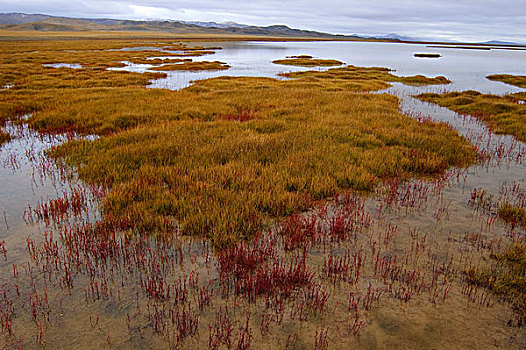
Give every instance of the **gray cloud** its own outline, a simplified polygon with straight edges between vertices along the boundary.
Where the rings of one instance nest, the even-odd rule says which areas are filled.
[[[250,1],[228,0],[217,1],[209,0],[155,0],[151,1],[141,0],[76,0],[17,0],[0,0],[0,12],[13,12],[42,13],[75,17],[103,17],[137,19],[172,19],[221,22],[228,21],[258,25],[286,24],[292,27],[346,34],[355,33],[377,35],[395,32],[402,35],[425,38],[435,38],[472,41],[480,41],[497,39],[526,42],[526,11],[523,0],[445,0],[441,1],[433,0],[368,0],[326,0],[321,2],[312,0],[254,0]]]

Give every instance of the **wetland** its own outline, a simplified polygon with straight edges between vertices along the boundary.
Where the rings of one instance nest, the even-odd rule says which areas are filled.
[[[125,38],[97,40],[0,40],[0,85],[10,87],[0,90],[0,216],[0,332],[4,348],[35,348],[330,349],[340,347],[362,349],[407,348],[525,348],[525,216],[526,204],[524,51],[434,49],[442,56],[438,61],[414,58],[426,45],[360,42],[276,42],[238,41],[207,42]]]

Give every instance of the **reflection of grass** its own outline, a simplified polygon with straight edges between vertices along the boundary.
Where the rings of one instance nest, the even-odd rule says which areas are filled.
[[[508,203],[504,203],[499,209],[498,214],[500,218],[514,226],[521,226],[526,229],[526,208],[514,206]]]
[[[463,92],[454,92],[443,94],[430,93],[418,95],[417,98],[429,102],[435,103],[448,108],[458,113],[474,116],[487,124],[492,131],[499,134],[510,134],[522,141],[526,141],[526,105],[517,103],[524,100],[524,93],[514,94],[504,96],[488,95],[473,91],[465,91]]]
[[[499,81],[508,84],[523,88],[526,88],[526,76],[511,75],[505,74],[499,74],[495,75],[491,75],[487,76],[488,79],[494,81]]]
[[[495,293],[503,296],[512,302],[517,313],[517,325],[523,325],[526,321],[526,244],[514,243],[507,247],[504,253],[491,256],[496,260],[496,264],[491,269],[483,270],[472,268],[467,271],[467,278],[470,283],[477,285],[481,285],[491,289]]]
[[[167,64],[150,68],[150,70],[163,71],[170,71],[179,70],[190,71],[211,70],[227,70],[230,66],[225,63],[217,61],[203,61],[195,62],[189,61],[185,61],[178,64]]]
[[[310,56],[306,55],[301,55],[299,56],[290,56],[286,59],[274,60],[272,63],[276,64],[298,66],[313,67],[318,66],[337,66],[345,64],[340,61],[332,59],[314,59]]]

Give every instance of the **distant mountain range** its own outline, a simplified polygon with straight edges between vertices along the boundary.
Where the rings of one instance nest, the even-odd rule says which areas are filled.
[[[152,31],[186,34],[222,34],[256,36],[285,37],[324,39],[340,39],[371,40],[405,42],[428,42],[429,40],[418,39],[393,33],[377,36],[371,36],[355,34],[349,35],[339,35],[315,31],[296,29],[284,25],[256,26],[241,24],[233,22],[224,22],[220,23],[214,22],[189,21],[171,20],[129,20],[94,18],[79,18],[61,17],[42,14],[10,13],[0,13],[0,29],[21,31],[136,31],[141,32]],[[495,41],[488,41],[480,44],[485,45],[496,45],[505,46],[518,44],[509,42]]]
[[[294,29],[284,25],[275,25],[263,27],[238,24],[233,22],[220,23],[210,22],[189,22],[173,20],[126,20],[110,19],[76,18],[60,17],[41,14],[7,13],[0,13],[0,29],[27,31],[27,30],[46,31],[150,31],[182,33],[232,34],[237,35],[314,38],[351,38],[362,39],[357,36],[345,36],[306,30]]]

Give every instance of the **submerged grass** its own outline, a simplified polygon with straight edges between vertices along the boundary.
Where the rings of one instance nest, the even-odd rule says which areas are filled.
[[[513,75],[505,74],[494,74],[496,75],[491,75],[487,76],[487,79],[494,81],[499,81],[507,84],[512,85],[523,88],[526,88],[526,76]]]
[[[300,66],[308,67],[325,66],[337,66],[345,64],[340,61],[332,59],[315,59],[311,56],[305,55],[298,56],[291,56],[284,59],[275,60],[271,63],[283,65]]]
[[[523,102],[525,97],[525,93],[520,93],[503,96],[484,94],[474,91],[465,91],[463,92],[453,92],[444,94],[428,93],[416,96],[419,100],[435,103],[459,113],[473,116],[487,124],[494,133],[501,134],[511,134],[521,141],[526,142],[526,106]]]
[[[492,255],[496,262],[492,268],[482,270],[475,268],[471,268],[466,271],[467,280],[471,283],[480,286],[487,287],[495,293],[502,296],[513,304],[517,316],[516,323],[519,327],[526,323],[526,244],[522,243],[513,243],[509,245],[504,253]]]

